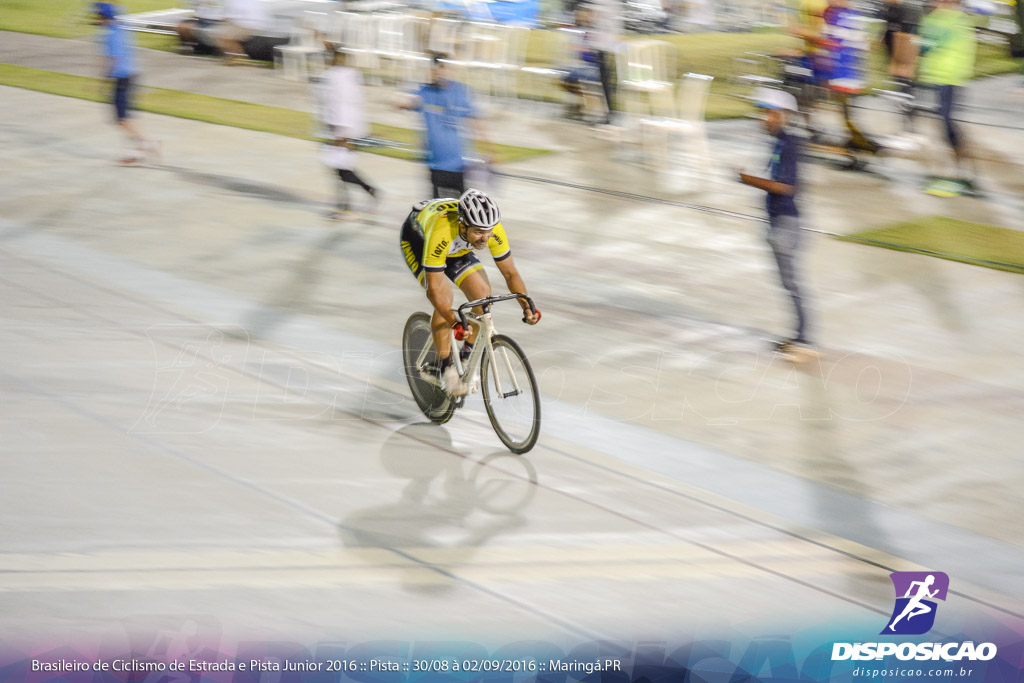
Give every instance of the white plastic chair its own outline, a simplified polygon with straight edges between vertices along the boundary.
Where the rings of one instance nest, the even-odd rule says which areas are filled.
[[[680,81],[674,108],[671,115],[645,119],[640,122],[642,147],[645,159],[655,160],[656,164],[664,167],[668,158],[668,151],[673,133],[679,133],[695,155],[703,178],[707,177],[711,167],[711,161],[705,123],[705,113],[708,94],[713,77],[701,74],[687,73]]]
[[[339,45],[343,43],[345,38],[344,32],[346,19],[349,14],[336,9],[335,11],[329,14],[325,23],[325,37],[328,42],[334,45]]]
[[[383,14],[378,17],[376,46],[374,52],[379,63],[382,75],[392,81],[423,82],[426,78],[429,67],[429,59],[424,53],[424,36],[427,19],[410,14]]]
[[[569,53],[572,42],[572,34],[570,29],[552,30],[540,32],[543,45],[542,53],[550,55],[551,63],[546,66],[522,66],[518,72],[524,79],[523,88],[531,95],[536,96],[550,93],[560,101],[564,101],[564,91],[557,86],[557,82],[566,75],[564,67],[572,61]],[[547,93],[539,93],[538,80],[542,83]]]
[[[675,49],[669,42],[656,40],[637,40],[628,42],[617,54],[617,62],[620,90],[624,97],[623,108],[626,113],[643,113],[656,114],[656,102],[667,93],[671,93],[675,76]]]
[[[469,32],[464,43],[465,49],[464,60],[469,70],[470,82],[479,93],[489,94],[494,93],[502,71],[508,44],[508,26],[495,24],[472,23],[467,26]]]
[[[344,26],[344,34],[343,49],[350,57],[350,64],[354,67],[375,75],[379,67],[379,62],[376,52],[378,18],[371,14],[345,13],[347,15]]]
[[[526,53],[531,30],[524,26],[508,26],[506,36],[504,53],[499,64],[500,90],[505,97],[518,97],[519,81],[518,77],[525,63]]]
[[[400,77],[407,83],[422,83],[428,79],[430,61],[425,52],[425,48],[428,38],[428,21],[426,17],[411,15],[406,15],[402,25],[402,45],[400,51]]]
[[[322,72],[324,67],[324,46],[318,43],[316,32],[307,19],[291,28],[289,44],[274,47],[275,69],[280,68],[284,78],[291,80],[301,80],[308,70],[316,74]]]
[[[377,20],[377,39],[373,47],[373,51],[380,67],[381,76],[393,81],[397,79],[398,68],[402,59],[404,44],[403,24],[405,20],[405,15],[397,14],[383,14]]]
[[[456,52],[461,21],[452,19],[436,18],[430,20],[429,34],[427,46],[428,51],[454,56]]]

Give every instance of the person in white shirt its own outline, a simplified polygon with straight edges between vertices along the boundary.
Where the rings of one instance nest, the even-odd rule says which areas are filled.
[[[378,191],[366,182],[355,172],[356,155],[352,141],[369,136],[370,130],[367,120],[362,76],[359,71],[346,65],[346,53],[340,49],[335,49],[331,67],[325,72],[321,85],[322,114],[328,133],[328,141],[321,147],[321,157],[324,163],[334,170],[340,180],[336,208],[328,217],[333,220],[341,220],[349,216],[349,208],[347,185],[352,184],[360,187],[376,201]]]

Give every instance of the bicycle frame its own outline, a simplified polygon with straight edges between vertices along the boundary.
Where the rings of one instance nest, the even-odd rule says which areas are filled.
[[[451,347],[456,368],[463,381],[471,385],[473,392],[478,387],[474,378],[482,362],[483,353],[487,353],[494,376],[495,388],[499,396],[506,398],[518,395],[521,391],[510,362],[506,354],[502,354],[502,359],[513,385],[511,392],[506,393],[502,386],[492,339],[496,332],[490,312],[491,306],[495,303],[508,300],[519,299],[526,301],[532,312],[537,311],[531,298],[521,294],[499,295],[464,303],[457,310],[462,326],[467,329],[470,321],[478,327],[476,342],[465,365],[456,351],[456,339],[451,331]],[[417,360],[417,366],[420,370],[422,379],[440,387],[440,380],[431,374],[422,375],[422,371],[431,347],[425,347]],[[466,309],[480,307],[483,311],[478,314],[470,312],[467,316]]]

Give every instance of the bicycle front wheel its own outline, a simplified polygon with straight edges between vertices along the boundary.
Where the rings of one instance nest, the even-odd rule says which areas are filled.
[[[541,412],[540,399],[534,374],[526,356],[516,342],[503,335],[495,335],[491,341],[493,353],[484,353],[481,366],[481,380],[482,396],[489,419],[498,437],[512,452],[520,454],[533,449],[539,435]]]
[[[435,372],[437,357],[431,333],[430,316],[425,313],[415,313],[408,320],[403,331],[403,354],[404,370],[413,397],[423,414],[436,424],[443,424],[450,420],[456,407],[455,401],[437,384],[425,378],[430,373]]]

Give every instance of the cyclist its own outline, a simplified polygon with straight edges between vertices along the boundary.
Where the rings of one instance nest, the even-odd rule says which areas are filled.
[[[431,322],[432,334],[439,361],[438,365],[444,390],[453,396],[464,396],[469,390],[454,366],[449,331],[454,328],[456,339],[465,341],[461,354],[466,358],[475,340],[476,329],[464,330],[452,309],[453,295],[445,277],[459,287],[470,301],[492,295],[490,284],[474,251],[488,248],[511,293],[527,294],[526,286],[512,258],[508,239],[500,220],[500,212],[495,202],[480,190],[469,189],[459,197],[428,200],[416,204],[401,227],[401,248],[406,262],[413,274],[424,288],[434,310]],[[519,301],[524,310],[524,322],[533,325],[541,319],[540,311],[532,312],[524,301]]]

